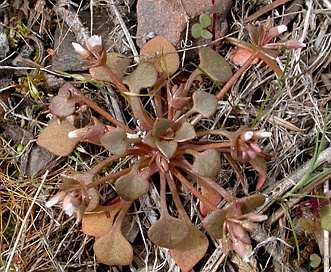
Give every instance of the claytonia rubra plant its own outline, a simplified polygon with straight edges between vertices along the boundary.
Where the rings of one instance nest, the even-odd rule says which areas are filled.
[[[272,156],[262,151],[261,140],[271,137],[271,133],[263,129],[251,128],[244,126],[234,131],[220,129],[210,130],[201,125],[201,121],[214,115],[218,107],[218,101],[222,99],[233,83],[238,71],[233,77],[231,66],[216,52],[208,48],[201,48],[199,53],[200,63],[185,82],[177,84],[171,78],[179,69],[179,57],[174,47],[165,38],[158,36],[146,43],[141,52],[141,61],[132,73],[125,75],[129,62],[124,56],[116,53],[107,53],[100,36],[92,36],[86,40],[86,48],[73,42],[74,49],[90,65],[86,66],[94,78],[113,85],[126,100],[135,118],[139,120],[140,127],[134,129],[119,121],[83,94],[79,89],[68,83],[61,87],[59,94],[50,102],[50,108],[53,118],[38,138],[37,143],[58,156],[68,156],[79,142],[88,142],[105,148],[110,156],[97,163],[86,173],[70,172],[63,174],[59,193],[51,198],[46,204],[47,208],[62,202],[62,209],[70,216],[75,214],[78,220],[82,222],[83,233],[96,237],[94,251],[98,261],[110,265],[129,265],[133,259],[133,249],[122,233],[122,227],[126,214],[134,201],[148,194],[151,183],[155,183],[159,189],[160,219],[148,229],[148,238],[158,246],[168,248],[175,261],[183,271],[190,271],[205,254],[209,243],[204,230],[212,237],[221,240],[225,250],[233,250],[247,262],[249,253],[246,246],[251,243],[248,235],[266,216],[254,213],[254,209],[263,204],[265,198],[259,194],[238,198],[230,193],[216,180],[222,168],[222,161],[228,160],[236,172],[237,176],[244,185],[244,178],[239,168],[244,163],[249,163],[258,174],[256,188],[260,189],[266,180],[267,167],[266,160]],[[180,183],[199,201],[203,230],[199,230],[191,221],[180,198],[178,190]],[[195,79],[203,73],[219,84],[227,83],[217,94],[193,89]],[[116,203],[107,206],[101,199],[96,188],[111,183],[118,197]],[[114,172],[102,174],[103,168],[130,157],[133,164]],[[167,190],[171,191],[171,198],[177,208],[178,217],[170,213],[167,204]],[[78,126],[84,118],[89,118],[88,124]],[[205,140],[212,135],[213,141]]]

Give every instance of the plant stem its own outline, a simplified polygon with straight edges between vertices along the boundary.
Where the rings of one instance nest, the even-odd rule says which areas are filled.
[[[135,134],[135,131],[134,131],[129,128],[124,124],[119,121],[92,101],[84,95],[81,93],[77,91],[74,91],[74,95],[76,96],[83,102],[98,113],[109,121],[116,125],[117,126],[123,128],[126,132],[131,134]]]
[[[169,186],[173,199],[174,202],[181,219],[186,223],[189,224],[191,224],[190,218],[188,216],[185,210],[179,197],[177,189],[173,178],[171,174],[171,172],[167,172],[166,175],[167,182]]]
[[[195,197],[196,197],[201,201],[211,210],[216,210],[217,208],[217,206],[211,202],[199,192],[197,190],[179,171],[179,170],[174,167],[170,165],[169,164],[169,169],[187,189],[193,193]]]
[[[259,55],[259,51],[258,50],[253,53],[252,54],[247,60],[236,72],[223,87],[219,93],[215,96],[219,99],[217,100],[221,100],[224,96],[229,90],[232,86],[239,78],[250,66],[254,59]]]

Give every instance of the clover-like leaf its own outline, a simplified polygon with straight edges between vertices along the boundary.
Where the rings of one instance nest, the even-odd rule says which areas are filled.
[[[68,137],[68,133],[76,128],[72,124],[65,120],[60,123],[56,121],[51,121],[48,125],[42,132],[39,136],[37,140],[37,144],[42,147],[46,149],[52,153],[58,156],[68,156],[72,152],[79,141],[79,138],[69,139]]]
[[[220,155],[217,151],[213,149],[211,149],[201,152],[197,152],[194,156],[193,171],[198,174],[204,177],[215,177],[219,173],[221,165]]]
[[[183,142],[189,140],[190,140],[196,137],[196,133],[194,127],[194,126],[187,122],[183,122],[179,128],[179,129],[175,131],[175,135],[174,140],[177,142]]]
[[[124,129],[119,127],[105,133],[100,139],[101,144],[110,152],[113,154],[118,155],[123,155],[126,151],[129,143],[127,137],[126,133]]]
[[[157,222],[153,225],[152,225],[148,231],[148,236],[153,243],[161,247],[169,248],[170,249],[175,248],[184,241],[185,241],[187,236],[189,232],[189,227],[186,223],[179,219],[173,217],[168,214],[163,214]]]
[[[199,21],[202,27],[202,28],[206,28],[210,26],[212,22],[212,18],[207,14],[206,13],[202,13],[199,17]]]
[[[141,89],[149,87],[151,87],[156,83],[158,74],[153,64],[152,64],[148,62],[141,62],[134,71],[123,79],[123,83],[128,85],[131,92],[135,94],[139,94]]]
[[[129,201],[130,200],[134,200],[148,193],[149,187],[150,185],[148,180],[147,180],[138,175],[140,174],[134,170],[131,171],[131,172],[118,178],[115,183],[115,189],[118,194],[124,199]]]
[[[197,39],[201,37],[201,32],[203,29],[201,25],[202,24],[196,23],[192,26],[191,31],[193,38]]]
[[[108,233],[101,237],[96,239],[93,247],[97,260],[102,263],[110,266],[119,265],[123,266],[128,265],[132,262],[133,258],[133,250],[131,245],[123,235],[119,227],[113,227]]]
[[[204,47],[199,50],[200,62],[199,67],[205,72],[214,80],[220,82],[226,82],[230,79],[232,75],[232,71],[231,67],[227,61],[215,51],[209,48]]]
[[[178,53],[176,51],[175,47],[165,38],[161,36],[156,36],[156,37],[147,42],[142,48],[140,52],[142,61],[148,61],[154,64],[159,74],[160,75],[164,75],[164,79],[165,78],[174,74],[178,70],[180,62]]]
[[[205,39],[212,39],[213,36],[211,32],[205,29],[204,28],[201,32],[201,37]]]
[[[194,104],[192,109],[190,110],[192,111],[200,113],[203,117],[209,117],[215,113],[217,106],[218,102],[216,96],[213,95],[203,91],[195,91],[192,96],[193,102]]]
[[[117,77],[120,81],[123,78],[124,74],[130,63],[130,60],[122,54],[114,52],[111,52],[107,54],[107,64],[112,71]],[[107,81],[112,82],[112,81],[107,71],[104,67],[100,66],[101,67],[93,67],[89,69],[89,72],[95,80]]]
[[[227,213],[227,209],[220,209],[213,211],[209,214],[202,220],[202,224],[204,228],[210,236],[216,239],[221,239],[223,236],[223,224],[226,218]]]
[[[206,252],[208,248],[209,243],[207,237],[199,230],[192,224],[189,224],[189,232],[185,239],[185,241],[181,243],[176,247],[169,250],[176,263],[180,267],[183,272],[188,272],[204,257]]]

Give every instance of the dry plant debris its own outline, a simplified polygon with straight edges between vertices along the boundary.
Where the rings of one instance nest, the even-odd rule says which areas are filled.
[[[329,33],[331,5],[327,0],[287,1],[180,1],[173,5],[171,1],[77,1],[16,0],[0,2],[0,57],[0,185],[1,271],[284,271],[329,271],[330,261],[330,146],[330,65],[331,37]],[[52,70],[52,58],[67,58],[58,54],[54,42],[55,28],[60,34],[60,42],[65,40],[64,23],[77,37],[72,47],[79,54],[84,73]],[[114,21],[114,29],[102,38],[94,34],[94,14],[104,14],[105,18]],[[190,28],[197,23],[211,35],[192,37]],[[91,21],[81,21],[80,12],[90,13]],[[211,23],[205,24],[199,17],[202,13]]]

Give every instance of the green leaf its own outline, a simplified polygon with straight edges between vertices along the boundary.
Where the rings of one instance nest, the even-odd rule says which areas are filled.
[[[150,184],[149,185],[149,181],[139,176],[139,174],[134,170],[129,173],[118,178],[115,183],[115,189],[118,194],[124,199],[128,201],[137,199],[142,196],[148,193]]]
[[[191,124],[187,122],[183,122],[177,131],[175,131],[175,135],[174,140],[177,142],[182,142],[190,140],[196,137],[196,133],[194,128]]]
[[[120,228],[114,226],[107,234],[101,237],[96,239],[93,247],[97,260],[102,263],[110,266],[119,265],[123,266],[131,264],[133,257],[133,250],[131,245],[123,235]]]
[[[203,30],[202,26],[198,23],[197,23],[193,25],[191,29],[191,31],[193,38],[197,39],[201,37],[201,31]]]
[[[135,94],[139,94],[141,89],[148,88],[146,87],[151,87],[156,83],[157,79],[157,72],[153,64],[146,62],[141,62],[134,71],[123,79],[123,83],[128,85],[131,92]]]
[[[204,28],[201,32],[201,37],[205,39],[212,39],[213,37],[212,33],[209,31],[205,29]]]
[[[175,124],[175,122],[171,120],[163,118],[157,118],[154,124],[153,129],[153,136],[158,137],[164,133],[170,128],[172,128]]]
[[[169,159],[173,156],[177,149],[178,145],[178,143],[172,140],[156,140],[155,143],[157,147],[163,154],[165,156]]]
[[[202,28],[206,28],[210,26],[212,22],[212,18],[207,14],[206,13],[202,13],[199,17],[199,21],[202,27]]]
[[[219,174],[220,169],[221,165],[220,155],[217,151],[213,149],[210,149],[205,151],[195,154],[197,155],[194,155],[195,159],[193,165],[193,171],[198,174],[204,177],[210,177],[208,178],[214,177]]]
[[[199,67],[205,72],[214,80],[220,82],[226,82],[230,79],[232,75],[232,71],[231,67],[226,60],[215,51],[209,48],[204,47],[199,50],[200,62]]]
[[[170,249],[175,248],[184,241],[186,241],[186,238],[189,232],[189,227],[186,223],[179,219],[173,217],[169,215],[161,215],[160,219],[153,225],[151,227],[148,231],[148,236],[151,241],[155,244],[161,247],[169,248]]]
[[[255,195],[248,196],[241,199],[239,201],[243,215],[251,212],[257,208],[263,205],[265,201],[265,196],[264,196],[260,194],[253,194]]]
[[[213,95],[203,91],[197,91],[193,93],[192,97],[194,105],[191,111],[200,113],[203,117],[209,117],[215,113],[217,106],[218,102],[216,96]]]
[[[114,129],[105,133],[100,139],[101,144],[111,153],[117,155],[122,155],[126,152],[128,144],[126,133],[124,129],[118,127]]]
[[[330,205],[326,205],[321,208],[320,211],[321,225],[324,230],[331,231],[331,205],[329,204]]]
[[[204,228],[212,238],[217,239],[221,239],[223,236],[223,224],[226,218],[227,212],[228,211],[223,209],[219,209],[214,211],[209,214],[202,220],[202,224]]]

